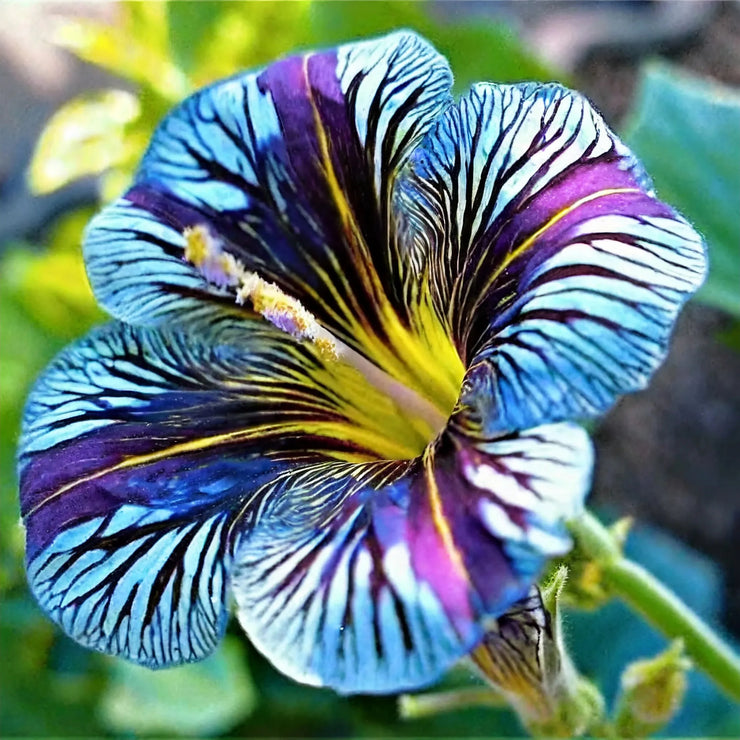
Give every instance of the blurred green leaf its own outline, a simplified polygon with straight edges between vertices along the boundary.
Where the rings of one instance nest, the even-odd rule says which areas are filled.
[[[709,248],[710,271],[707,281],[696,296],[700,300],[740,317],[740,218],[737,213],[740,202],[740,92],[713,82],[688,75],[668,64],[652,62],[643,69],[637,97],[626,127],[625,137],[653,178],[659,196],[679,209],[705,237]]]
[[[309,13],[310,3],[305,0],[291,0],[279,3],[259,2],[217,3],[218,12],[207,17],[208,31],[197,40],[198,33],[193,36],[193,46],[189,52],[178,52],[180,56],[190,55],[188,70],[193,87],[198,87],[245,70],[258,67],[298,49],[316,45],[317,41],[310,25]],[[180,29],[201,23],[206,13],[192,7],[194,3],[172,2],[171,6],[171,23],[177,23]],[[179,40],[175,43],[175,48],[182,46],[183,42]],[[173,28],[172,35],[174,40],[176,34]]]
[[[200,0],[196,2],[183,2],[179,0],[166,2],[167,12],[167,23],[170,48],[174,62],[186,73],[190,73],[195,63],[197,51],[205,39],[211,40],[214,24],[225,9],[225,4],[217,0]]]
[[[100,737],[102,729],[95,716],[95,709],[104,681],[96,655],[84,650],[61,635],[33,602],[27,593],[2,598],[0,605],[0,654],[3,660],[3,669],[0,675],[0,725],[3,737]],[[84,660],[84,670],[75,672],[58,671],[50,666],[50,658],[59,643]]]
[[[29,171],[29,183],[32,190],[40,194],[49,193],[83,176],[98,174],[124,160],[127,154],[124,138],[125,127],[138,118],[140,111],[139,99],[133,94],[122,90],[110,89],[78,96],[57,110],[45,127],[37,143]]]
[[[55,31],[54,42],[67,49],[83,60],[89,62],[131,81],[136,82],[153,91],[166,100],[173,102],[180,100],[189,92],[188,80],[170,57],[169,36],[167,26],[167,10],[164,3],[142,2],[123,2],[115,6],[117,16],[114,22],[109,24],[87,18],[63,18]]]
[[[32,250],[22,245],[9,249],[3,260],[6,288],[37,324],[53,335],[69,340],[78,337],[96,323],[103,322],[107,318],[96,302],[86,277],[80,243],[82,230],[92,214],[91,209],[81,209],[64,215],[56,224],[49,238],[49,248],[42,251]]]
[[[214,655],[201,662],[162,671],[154,671],[116,658],[112,668],[112,682],[103,697],[100,708],[105,725],[115,732],[143,734],[163,733],[190,736],[219,734],[231,728],[252,712],[256,705],[256,698],[242,645],[237,638],[227,637]]]

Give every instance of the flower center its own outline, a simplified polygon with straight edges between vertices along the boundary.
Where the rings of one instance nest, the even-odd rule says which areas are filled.
[[[452,362],[445,368],[440,351],[440,331],[427,331],[408,336],[402,345],[413,355],[412,361],[423,364],[414,377],[416,388],[397,379],[340,340],[318,322],[315,316],[304,307],[300,301],[252,271],[248,271],[241,262],[224,250],[220,239],[212,235],[207,226],[201,224],[185,229],[185,259],[194,265],[208,281],[218,287],[233,290],[238,305],[248,304],[274,326],[297,339],[311,343],[324,360],[322,371],[331,373],[332,378],[314,377],[315,382],[338,384],[346,403],[345,413],[354,426],[355,436],[347,429],[350,442],[355,438],[377,458],[409,459],[418,455],[444,428],[456,400],[462,376],[462,365],[449,339],[447,350],[452,352]],[[447,368],[453,379],[451,384],[434,376],[434,371]],[[436,345],[418,340],[421,335],[435,337]],[[430,320],[438,322],[430,312]]]

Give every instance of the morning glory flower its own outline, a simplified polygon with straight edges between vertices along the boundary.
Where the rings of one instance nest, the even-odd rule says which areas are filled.
[[[622,394],[642,388],[662,359],[678,307],[701,282],[705,267],[702,240],[679,215],[656,199],[644,170],[583,97],[556,84],[477,85],[455,102],[448,65],[425,41],[409,32],[294,57],[215,84],[186,99],[158,127],[130,190],[91,221],[83,249],[95,296],[115,319],[63,351],[39,378],[26,407],[19,457],[21,503],[27,536],[27,571],[33,594],[52,619],[81,644],[155,668],[199,660],[214,650],[224,632],[232,600],[247,637],[281,670],[300,681],[348,692],[392,692],[428,684],[482,642],[488,624],[528,594],[548,559],[570,548],[563,520],[579,513],[593,467],[589,439],[575,422],[600,415]]]

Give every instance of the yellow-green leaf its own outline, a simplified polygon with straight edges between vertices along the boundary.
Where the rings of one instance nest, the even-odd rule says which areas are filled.
[[[110,25],[89,19],[64,19],[58,26],[54,35],[54,41],[80,58],[124,78],[149,88],[168,101],[175,102],[186,96],[190,89],[186,77],[169,56],[164,9],[157,10],[157,3],[126,3],[119,7],[120,15],[114,24]],[[155,22],[159,14],[163,15],[160,21]]]
[[[70,340],[82,334],[95,324],[105,320],[105,316],[95,300],[86,277],[80,246],[80,241],[82,229],[91,216],[91,209],[80,209],[64,216],[57,223],[49,239],[50,248],[41,252],[34,252],[23,246],[8,250],[2,262],[4,286],[34,321],[52,336]]]
[[[295,0],[288,3],[251,2],[229,3],[220,4],[221,12],[211,18],[208,33],[192,46],[190,61],[190,75],[193,86],[197,87],[242,70],[256,67],[304,47],[316,45],[309,17],[310,4],[304,0]],[[185,35],[181,29],[198,21],[191,3],[171,3],[171,31],[173,38]],[[175,45],[182,46],[182,40]],[[184,56],[181,49],[179,55]]]
[[[46,126],[37,144],[29,170],[29,181],[32,191],[42,194],[53,191],[82,176],[98,174],[122,161],[126,154],[124,142],[124,129],[138,118],[141,109],[137,96],[122,90],[110,89],[75,98],[57,111]]]

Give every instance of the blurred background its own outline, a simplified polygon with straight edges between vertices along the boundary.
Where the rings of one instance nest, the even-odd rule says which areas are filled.
[[[92,212],[125,188],[156,123],[178,100],[205,83],[296,50],[324,46],[401,27],[412,28],[428,38],[450,61],[459,93],[474,81],[557,80],[583,91],[643,160],[662,199],[677,207],[704,233],[710,247],[711,271],[708,282],[680,317],[670,356],[647,391],[625,399],[595,429],[599,461],[591,502],[606,519],[630,514],[637,520],[627,551],[677,591],[698,613],[736,639],[740,636],[740,58],[740,3],[736,2],[322,2],[0,3],[0,578],[0,731],[3,736],[350,736],[515,736],[521,731],[507,710],[467,709],[423,719],[401,720],[394,698],[347,698],[293,684],[275,672],[248,644],[234,624],[218,654],[200,664],[157,674],[80,649],[45,619],[25,588],[14,460],[22,404],[32,379],[61,347],[104,318],[90,296],[80,256],[81,231]],[[578,666],[613,698],[624,663],[660,651],[666,642],[617,603],[592,612],[567,614],[566,633]],[[685,706],[666,731],[673,736],[740,736],[740,711],[694,673]],[[473,675],[458,669],[445,682],[446,686],[473,685]]]

